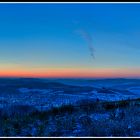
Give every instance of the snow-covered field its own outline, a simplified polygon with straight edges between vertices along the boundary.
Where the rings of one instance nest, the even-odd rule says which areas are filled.
[[[65,136],[132,136],[139,136],[140,127],[140,121],[139,117],[140,111],[139,107],[140,91],[140,80],[136,79],[29,79],[23,78],[19,79],[0,79],[0,116],[2,121],[0,123],[0,135],[3,136],[7,135],[10,136]],[[129,105],[128,102],[130,103],[130,99],[138,99],[135,103],[131,100],[132,106]],[[17,113],[20,117],[16,116]],[[29,111],[32,114],[28,114]],[[12,118],[10,115],[11,112]]]
[[[97,100],[97,99],[105,101],[116,101],[130,99],[135,99],[140,98],[140,80],[136,79],[83,79],[55,79],[47,80],[41,79],[37,80],[31,79],[12,79],[14,80],[10,82],[6,81],[9,79],[2,81],[1,79],[0,84],[0,90],[2,87],[1,93],[0,104],[1,108],[3,105],[10,104],[24,104],[33,105],[39,108],[44,109],[42,108],[47,109],[51,106],[59,106],[63,104],[73,104],[79,100],[86,99],[90,99]],[[86,91],[86,87],[89,87],[93,89],[91,89]],[[69,90],[73,89],[69,93],[65,92],[65,91]],[[85,87],[83,91],[81,87]],[[14,91],[15,89],[16,93],[14,95]],[[42,87],[41,84],[45,86]],[[3,90],[4,94],[2,92]]]

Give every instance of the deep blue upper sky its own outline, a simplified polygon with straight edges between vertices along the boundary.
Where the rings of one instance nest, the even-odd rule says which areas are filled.
[[[17,69],[23,67],[27,69],[33,70],[37,68],[43,69],[52,68],[69,68],[78,69],[87,68],[91,70],[93,69],[114,68],[124,69],[125,68],[130,69],[134,69],[133,72],[134,72],[140,68],[140,21],[140,4],[48,4],[50,3],[42,4],[2,4],[1,2],[0,7],[0,68],[10,69]],[[92,40],[85,38],[78,32],[81,31],[88,35]],[[90,54],[90,44],[94,49],[94,59]]]

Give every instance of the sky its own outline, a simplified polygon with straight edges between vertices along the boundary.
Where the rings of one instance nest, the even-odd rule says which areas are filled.
[[[67,77],[74,78],[87,77],[91,78],[120,77],[128,77],[140,78],[140,4],[120,3],[115,4],[103,3],[76,3],[67,4],[57,3],[34,3],[26,4],[28,3],[16,4],[0,3],[0,77]]]

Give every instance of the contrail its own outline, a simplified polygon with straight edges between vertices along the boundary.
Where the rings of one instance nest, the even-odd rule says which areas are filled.
[[[95,51],[93,45],[92,38],[90,34],[86,31],[81,29],[82,30],[77,30],[76,32],[87,42],[89,49],[91,55],[94,60],[95,57],[94,53]]]

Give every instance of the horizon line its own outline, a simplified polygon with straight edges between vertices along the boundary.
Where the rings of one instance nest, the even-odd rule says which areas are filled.
[[[0,76],[0,80],[2,78],[6,78],[11,79],[13,78],[18,79],[20,78],[23,79],[21,78],[25,79],[23,78],[27,79],[25,78],[30,79],[140,79],[140,77],[62,77],[64,76],[60,77],[46,77],[32,76],[34,77],[30,76]]]

